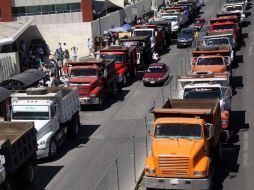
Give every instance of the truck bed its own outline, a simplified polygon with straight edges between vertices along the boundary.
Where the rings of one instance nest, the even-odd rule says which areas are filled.
[[[153,112],[155,118],[179,117],[180,118],[199,118],[204,119],[204,121],[213,125],[212,127],[211,136],[212,136],[211,141],[211,142],[214,148],[215,147],[220,137],[221,129],[221,119],[220,104],[218,99],[211,99],[207,100],[203,99],[168,99],[164,105],[160,108],[155,108],[152,110],[152,114]]]
[[[0,147],[1,145],[0,154],[1,154],[5,156],[6,163],[5,165],[8,172],[13,173],[20,169],[21,168],[23,164],[32,159],[36,156],[37,144],[36,135],[36,131],[34,127],[33,122],[0,122]]]
[[[77,88],[65,87],[51,87],[49,88],[48,89],[48,93],[56,93],[60,91],[61,91],[62,96],[57,100],[59,104],[60,115],[60,123],[64,123],[71,119],[74,114],[80,110],[80,105],[78,92]]]

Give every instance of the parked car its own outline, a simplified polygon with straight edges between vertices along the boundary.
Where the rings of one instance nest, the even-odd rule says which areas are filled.
[[[180,47],[186,47],[191,46],[194,39],[194,29],[192,28],[183,28],[180,32],[178,37],[177,40],[177,45],[178,49]]]
[[[164,63],[152,63],[154,64],[150,64],[143,77],[143,82],[144,86],[155,85],[162,85],[166,82],[169,77],[170,73],[170,70],[168,66]]]
[[[194,25],[194,29],[196,29],[200,31],[204,26],[206,22],[205,18],[197,18],[196,20],[195,18]]]

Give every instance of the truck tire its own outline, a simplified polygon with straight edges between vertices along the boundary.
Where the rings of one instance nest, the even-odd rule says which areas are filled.
[[[49,154],[48,155],[50,156],[48,156],[50,160],[52,160],[56,157],[58,150],[58,146],[57,141],[55,137],[52,137],[49,144]]]
[[[16,188],[14,179],[10,178],[8,180],[7,178],[2,186],[1,184],[0,190],[15,190]]]
[[[112,84],[112,85],[111,89],[112,87],[111,92],[111,96],[115,97],[117,93],[118,87],[117,83],[115,80]]]
[[[103,108],[104,103],[103,98],[102,94],[101,96],[100,94],[99,100],[99,104],[97,105],[97,109],[100,110],[104,109]]]
[[[34,175],[35,165],[32,163],[28,163],[21,171],[19,178],[19,180],[21,184],[21,185],[26,186],[30,186],[34,181]]]
[[[133,70],[133,74],[132,72],[133,77],[136,77],[137,75],[137,67],[135,66]]]
[[[69,125],[67,129],[68,136],[71,137],[76,137],[78,135],[80,126],[79,113],[78,111],[75,115],[73,115],[72,119],[69,123]]]

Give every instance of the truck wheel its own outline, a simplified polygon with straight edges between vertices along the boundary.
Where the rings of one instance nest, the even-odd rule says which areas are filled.
[[[103,103],[104,105],[102,94],[99,98],[99,104],[97,106],[98,110],[102,110],[103,108]]]
[[[35,167],[33,163],[30,163],[26,165],[22,170],[20,174],[19,180],[22,185],[24,186],[28,186],[32,184],[34,180],[34,171]]]
[[[72,137],[76,137],[78,134],[80,125],[79,116],[79,112],[77,112],[73,117],[70,123],[69,124],[67,132],[68,132],[68,136]]]
[[[55,137],[52,137],[49,144],[49,159],[54,159],[57,154],[58,150],[58,146],[57,141]]]
[[[135,77],[137,76],[137,67],[135,65],[134,70],[132,74],[134,78]]]
[[[114,98],[116,96],[118,87],[117,82],[114,81],[112,84],[111,96],[112,95]]]

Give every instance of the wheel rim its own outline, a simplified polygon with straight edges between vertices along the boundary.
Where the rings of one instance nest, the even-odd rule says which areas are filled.
[[[56,141],[52,141],[50,148],[50,152],[51,156],[54,156],[55,155],[57,150],[57,146],[55,142]]]

